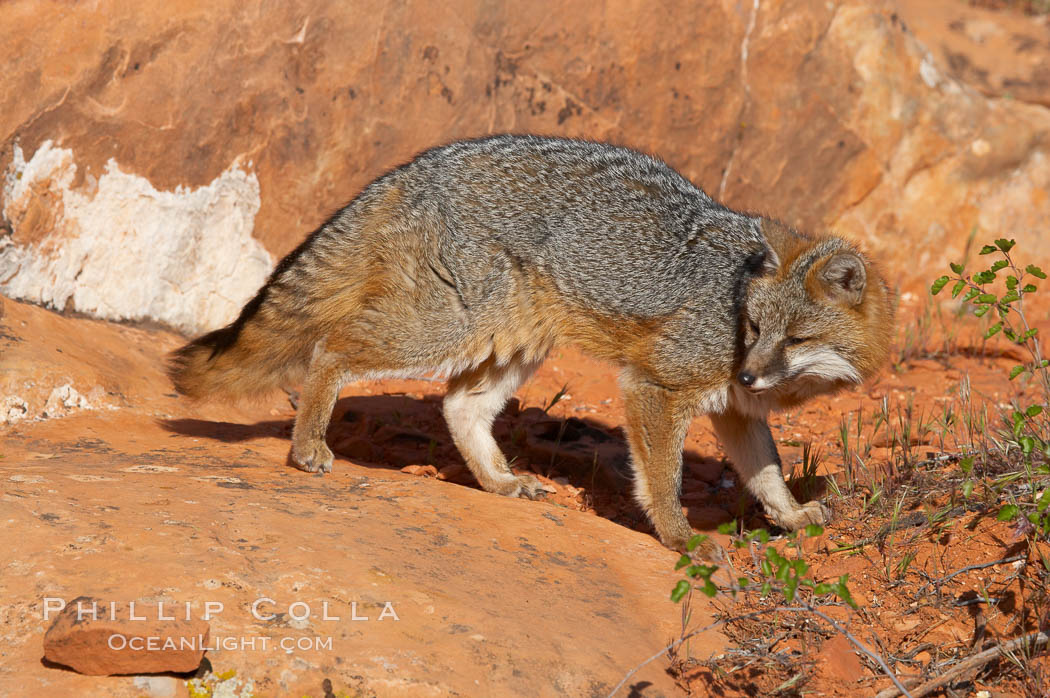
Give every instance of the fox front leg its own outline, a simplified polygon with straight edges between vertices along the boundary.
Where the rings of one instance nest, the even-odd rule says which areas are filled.
[[[799,530],[810,524],[823,524],[830,520],[830,515],[820,502],[814,500],[800,505],[788,489],[785,483],[779,457],[772,434],[765,419],[743,415],[731,409],[723,413],[710,415],[716,433],[744,485],[762,504],[768,517],[777,525],[788,530]]]
[[[692,414],[681,397],[674,391],[658,386],[626,372],[620,379],[626,404],[627,434],[634,474],[634,491],[636,500],[646,513],[654,526],[662,543],[672,549],[682,550],[694,533],[681,509],[680,496],[682,473],[682,449]]]

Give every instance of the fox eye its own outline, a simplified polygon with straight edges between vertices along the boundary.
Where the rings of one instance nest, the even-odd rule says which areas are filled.
[[[786,345],[790,346],[794,346],[805,342],[808,338],[798,337],[788,337],[786,341]]]
[[[760,330],[758,324],[752,320],[753,321],[749,321],[749,325],[752,332],[757,336],[760,334]]]

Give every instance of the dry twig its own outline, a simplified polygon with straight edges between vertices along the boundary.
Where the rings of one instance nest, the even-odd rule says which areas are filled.
[[[961,662],[938,677],[911,689],[911,697],[919,698],[943,687],[958,678],[984,666],[1001,655],[1014,650],[1029,643],[1036,647],[1047,644],[1050,636],[1043,632],[1034,632],[981,652],[974,656]],[[886,689],[877,694],[875,698],[894,698],[902,693],[897,685]],[[905,691],[902,695],[908,695]]]

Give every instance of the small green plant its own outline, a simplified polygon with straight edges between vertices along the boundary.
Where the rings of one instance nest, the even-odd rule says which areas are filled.
[[[853,468],[854,453],[850,446],[850,416],[848,413],[842,415],[840,419],[839,430],[839,442],[842,455],[843,471],[845,479],[845,483],[846,491],[851,494],[855,491],[856,486]],[[858,415],[858,432],[859,426],[860,415]]]
[[[808,589],[812,596],[818,597],[833,594],[853,608],[858,608],[847,587],[848,575],[843,575],[835,583],[817,582],[812,578],[810,567],[803,557],[803,542],[805,537],[822,535],[823,527],[812,523],[802,531],[789,534],[785,548],[797,551],[793,557],[786,557],[770,544],[769,532],[763,528],[737,533],[733,536],[733,546],[739,548],[751,547],[758,565],[750,574],[736,577],[735,581],[719,584],[712,578],[721,566],[706,564],[694,558],[694,552],[709,538],[704,535],[693,536],[687,544],[687,551],[677,560],[676,569],[683,570],[686,578],[677,583],[671,594],[671,600],[677,603],[694,588],[711,598],[723,592],[735,598],[738,594],[757,592],[762,599],[773,595],[782,596],[787,603],[794,602],[801,589]],[[732,534],[736,529],[736,521],[720,525],[718,531],[724,534]]]
[[[1023,352],[1027,358],[1009,371],[1010,380],[1021,378],[1034,382],[1040,389],[1041,401],[1019,400],[1006,417],[1008,428],[1004,435],[1004,457],[1012,450],[1020,451],[1022,469],[1028,484],[1021,496],[1006,493],[1013,500],[999,508],[998,519],[1004,521],[1019,521],[1019,532],[1050,538],[1050,489],[1046,481],[1050,471],[1050,422],[1046,408],[1050,400],[1050,360],[1044,358],[1037,327],[1033,327],[1025,311],[1025,298],[1039,290],[1036,282],[1047,279],[1047,274],[1035,264],[1020,265],[1011,254],[1016,240],[1001,238],[981,248],[979,255],[995,255],[987,269],[967,274],[963,264],[950,263],[953,274],[942,276],[932,283],[931,293],[937,295],[951,283],[951,298],[962,297],[962,302],[972,308],[973,316],[979,318],[989,315],[992,323],[984,333],[985,340],[1001,336]],[[973,489],[973,458],[964,458],[960,463],[964,474],[963,493],[968,499]]]
[[[554,406],[566,396],[568,389],[568,384],[566,383],[553,397],[543,409],[543,413],[546,415]]]
[[[807,440],[802,447],[802,464],[801,473],[797,478],[793,478],[793,482],[796,482],[803,500],[811,500],[817,493],[819,477],[817,473],[822,457],[822,452],[820,446],[815,446]]]
[[[720,533],[733,535],[733,547],[748,548],[754,565],[750,570],[742,574],[736,572],[730,564],[725,569],[727,580],[716,579],[716,574],[722,567],[700,558],[699,551],[708,538],[704,535],[693,536],[687,543],[687,550],[677,562],[676,569],[683,571],[685,578],[679,581],[671,592],[671,598],[676,604],[684,600],[682,636],[631,670],[607,696],[612,698],[640,668],[666,654],[671,654],[691,637],[724,624],[771,614],[809,613],[821,619],[842,635],[858,650],[879,666],[904,696],[911,695],[881,657],[862,643],[843,625],[822,610],[826,606],[837,601],[856,609],[857,605],[848,588],[848,575],[843,575],[833,582],[818,582],[813,578],[810,566],[804,559],[804,539],[824,533],[820,525],[811,525],[788,536],[784,555],[773,544],[766,529],[737,532],[736,521],[719,525]],[[722,595],[735,600],[741,596],[770,601],[774,604],[758,610],[724,618],[708,626],[687,631],[689,599],[694,590],[710,597]]]

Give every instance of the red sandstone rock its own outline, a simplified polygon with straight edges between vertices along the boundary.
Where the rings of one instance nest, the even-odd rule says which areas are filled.
[[[0,253],[15,275],[0,275],[8,286],[36,273],[34,298],[61,286],[81,311],[120,315],[141,292],[136,313],[188,328],[229,316],[264,271],[249,231],[273,257],[281,256],[377,175],[436,143],[501,131],[526,131],[611,140],[658,154],[718,199],[738,208],[760,211],[815,232],[830,228],[856,237],[884,256],[892,279],[917,299],[948,261],[959,261],[972,229],[980,238],[1015,236],[1036,263],[1050,259],[1050,237],[1042,234],[1050,214],[1050,115],[1017,89],[1010,100],[988,98],[968,83],[972,73],[944,63],[957,49],[927,49],[907,27],[905,8],[887,0],[686,3],[675,6],[673,21],[630,5],[551,3],[539,15],[529,3],[340,3],[323,0],[275,5],[262,13],[230,0],[145,13],[140,4],[110,1],[96,7],[14,2],[0,5],[0,22],[10,40],[0,45],[3,93],[12,96],[0,117],[0,171],[15,163],[15,145],[30,162],[47,141],[68,154],[27,174],[34,181],[16,201],[1,200],[0,234],[13,244]],[[173,255],[194,269],[190,280],[165,272],[155,251],[169,232],[124,234],[165,211],[167,194],[189,207],[177,220],[202,219]],[[136,268],[135,293],[97,271],[108,267],[96,257],[116,251],[123,268]],[[232,201],[229,208],[187,201],[188,191],[214,184],[233,171],[232,180],[215,191],[215,201]],[[157,208],[133,208],[145,197],[127,181],[107,189],[119,172],[144,177]],[[197,267],[187,249],[224,240],[242,240]],[[87,241],[47,275],[36,269],[79,236]],[[204,299],[168,298],[165,289],[183,284],[217,291]],[[132,239],[147,241],[139,252],[122,248]],[[1035,81],[1039,61],[1019,80]],[[251,278],[226,290],[221,281]]]
[[[401,472],[402,472],[412,475],[430,477],[437,476],[438,472],[436,467],[428,464],[426,465],[413,464],[401,467]]]
[[[182,609],[175,605],[139,602],[113,602],[96,598],[82,596],[69,601],[64,609],[57,615],[44,637],[44,656],[48,661],[67,666],[82,674],[97,675],[140,674],[168,672],[184,673],[196,670],[209,644],[210,630],[207,622],[197,619],[187,620]]]
[[[989,97],[1013,99],[1050,107],[1050,15],[1031,16],[1016,12],[995,11],[952,0],[900,0],[900,17],[921,42],[930,49],[951,76],[974,87]]]

